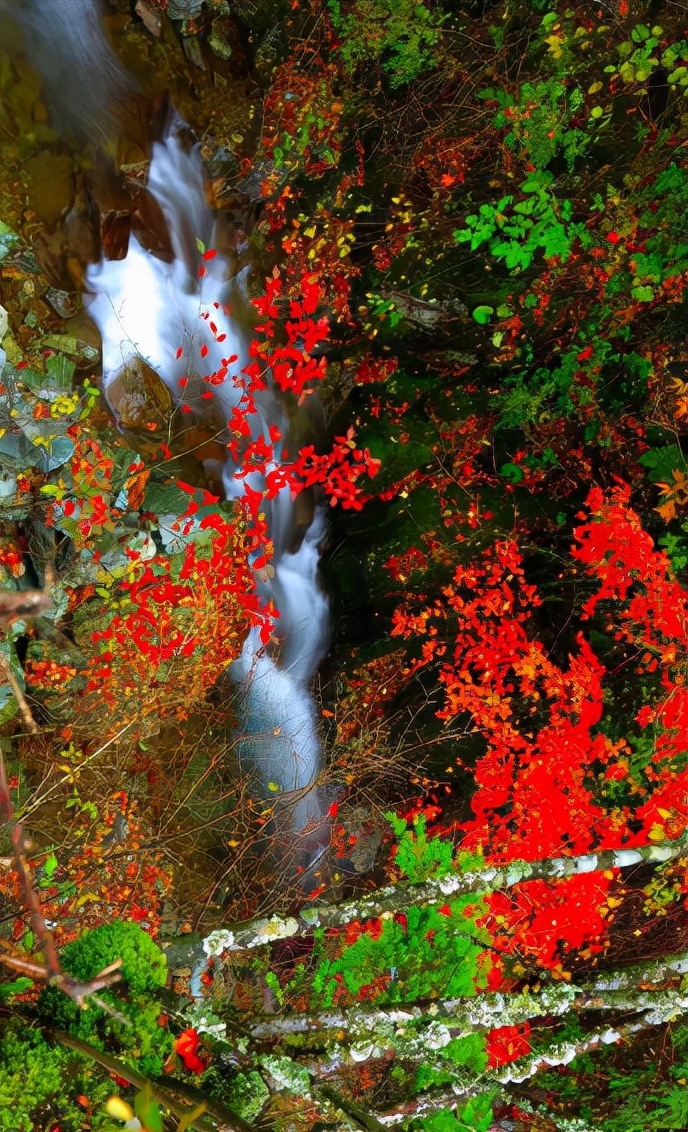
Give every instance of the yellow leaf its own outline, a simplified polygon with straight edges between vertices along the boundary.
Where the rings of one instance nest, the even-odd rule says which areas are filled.
[[[187,1115],[181,1118],[179,1123],[177,1126],[177,1132],[187,1132],[187,1130],[192,1128],[194,1124],[202,1114],[206,1112],[207,1108],[205,1101],[195,1108]]]
[[[561,47],[563,40],[563,36],[552,34],[544,40],[548,44],[549,50],[555,60],[559,60],[563,54]]]
[[[108,1115],[116,1119],[126,1122],[134,1119],[134,1110],[124,1101],[120,1097],[112,1096],[107,1101],[104,1106]]]

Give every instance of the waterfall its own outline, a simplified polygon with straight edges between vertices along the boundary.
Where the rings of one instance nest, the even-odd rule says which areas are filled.
[[[164,213],[175,257],[169,263],[155,257],[131,235],[126,259],[102,262],[87,269],[85,304],[102,337],[102,390],[107,401],[120,377],[143,361],[159,375],[177,405],[183,404],[217,425],[219,435],[229,440],[227,423],[234,409],[240,408],[249,424],[253,442],[263,438],[274,454],[265,474],[279,466],[289,425],[283,406],[270,385],[248,397],[243,367],[248,364],[253,313],[246,292],[246,272],[229,279],[229,263],[219,254],[203,260],[201,249],[212,248],[214,219],[205,199],[203,170],[198,146],[185,141],[185,124],[177,114],[152,150],[147,186]],[[272,602],[278,614],[275,629],[280,651],[274,656],[261,645],[257,631],[251,631],[229,673],[237,688],[242,728],[239,746],[241,764],[258,780],[263,797],[274,806],[277,831],[283,837],[289,832],[307,877],[329,844],[328,800],[314,784],[324,763],[311,684],[329,643],[329,607],[318,580],[319,548],[324,532],[324,516],[318,509],[299,543],[292,490],[287,486],[262,505],[274,549],[271,579],[262,571],[256,587],[264,603]],[[82,129],[110,120],[124,93],[133,88],[101,31],[97,3],[89,0],[28,0],[19,7],[19,19],[30,32],[26,48],[34,59],[34,32],[40,38],[36,63],[59,110]],[[263,492],[266,477],[254,471],[247,474],[229,458],[221,471],[225,497],[240,500],[247,488]],[[70,67],[70,95],[66,100],[57,89],[62,74]],[[53,32],[54,58],[46,59],[49,32]],[[210,385],[203,378],[225,374],[223,382]],[[82,109],[77,108],[73,92],[80,89]],[[212,387],[213,401],[201,398]],[[283,440],[271,441],[276,428]]]
[[[103,31],[100,0],[0,0],[0,15],[6,14],[23,29],[27,55],[42,78],[46,102],[55,127],[73,133],[81,142],[103,141],[116,136],[123,126],[133,126],[138,118],[138,91],[135,83],[116,57]]]

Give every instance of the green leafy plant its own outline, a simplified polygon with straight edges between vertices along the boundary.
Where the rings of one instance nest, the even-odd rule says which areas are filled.
[[[426,71],[437,65],[433,53],[440,40],[442,15],[426,6],[421,0],[357,0],[351,5],[344,0],[327,0],[334,28],[341,38],[338,47],[344,66],[349,73],[355,73],[361,66],[373,64],[381,65],[393,90],[413,80]]]

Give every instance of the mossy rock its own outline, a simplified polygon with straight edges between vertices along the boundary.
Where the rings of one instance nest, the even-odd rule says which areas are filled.
[[[167,960],[163,952],[145,932],[135,924],[116,921],[86,932],[62,950],[63,969],[75,979],[87,983],[116,960],[120,959],[123,987],[128,993],[128,1002],[116,991],[107,990],[100,993],[100,997],[126,1016],[130,1015],[135,1031],[147,1030],[149,1021],[153,1026],[159,1010],[156,1000],[157,991],[165,985],[167,978]],[[89,1040],[95,1031],[101,1027],[103,1012],[92,1005],[85,1011],[81,1010],[74,1001],[56,987],[48,987],[41,992],[36,1007],[39,1018],[54,1027],[66,1030]],[[112,1025],[118,1027],[116,1037],[126,1045],[130,1044],[122,1026],[112,1018]],[[149,1002],[152,1010],[152,1020],[148,1018]],[[112,1029],[109,1021],[106,1028]]]

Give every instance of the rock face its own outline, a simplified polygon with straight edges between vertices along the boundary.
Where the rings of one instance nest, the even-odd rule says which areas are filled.
[[[199,15],[204,5],[205,0],[157,0],[157,6],[167,11],[170,18],[186,20],[193,19]]]
[[[154,423],[158,429],[163,429],[168,423],[172,408],[171,395],[167,387],[155,370],[138,356],[131,359],[108,389],[108,399],[121,427],[129,431],[135,432],[148,429]]]

